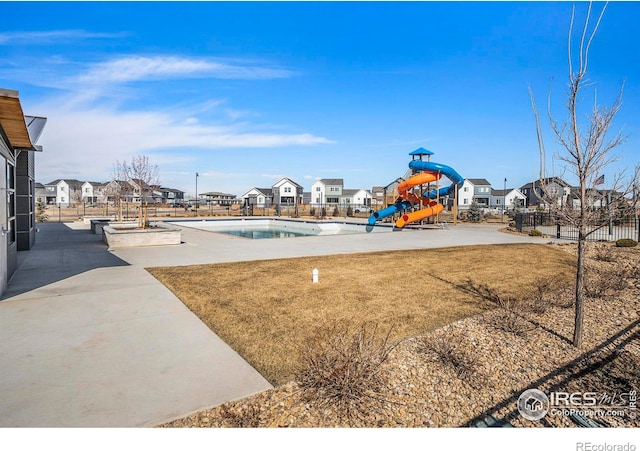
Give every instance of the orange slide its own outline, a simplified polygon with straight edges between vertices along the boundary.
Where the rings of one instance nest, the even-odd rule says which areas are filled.
[[[411,177],[398,185],[399,196],[406,200],[426,206],[418,211],[403,214],[396,222],[396,227],[401,228],[410,223],[419,221],[426,218],[440,213],[444,209],[443,205],[434,200],[430,200],[426,198],[421,198],[409,190],[413,187],[433,182],[439,179],[441,175],[428,172],[422,172]]]

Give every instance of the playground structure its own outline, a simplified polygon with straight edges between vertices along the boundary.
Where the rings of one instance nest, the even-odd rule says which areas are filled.
[[[462,187],[464,180],[455,170],[448,166],[430,161],[432,152],[422,147],[408,154],[413,157],[409,164],[409,168],[413,171],[413,175],[399,184],[397,188],[398,196],[394,204],[372,214],[368,220],[368,225],[375,225],[376,222],[395,215],[400,214],[394,225],[398,228],[402,228],[408,224],[424,220],[429,217],[438,215],[444,208],[441,199],[447,197],[455,197],[454,206],[457,201],[457,189]],[[451,181],[451,185],[442,188],[438,185],[443,176]],[[435,189],[430,188],[434,182],[436,185]]]

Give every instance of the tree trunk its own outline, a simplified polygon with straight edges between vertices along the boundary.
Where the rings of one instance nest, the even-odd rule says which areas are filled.
[[[575,317],[574,326],[573,345],[579,349],[582,345],[583,334],[584,294],[584,255],[586,240],[584,226],[580,226],[578,234],[578,246],[577,267],[575,293]]]

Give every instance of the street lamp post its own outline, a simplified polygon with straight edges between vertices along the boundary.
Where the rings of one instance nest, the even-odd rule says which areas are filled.
[[[504,214],[506,206],[506,187],[507,179],[505,176],[504,181],[503,196],[502,215],[502,220],[500,221],[504,222]]]
[[[195,187],[195,212],[196,216],[198,212],[198,180],[199,174],[200,173],[196,172]]]

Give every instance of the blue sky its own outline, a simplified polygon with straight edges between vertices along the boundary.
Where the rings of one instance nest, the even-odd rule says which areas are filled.
[[[241,195],[254,186],[267,187],[286,175],[309,189],[316,178],[344,178],[347,189],[385,185],[406,172],[410,151],[422,146],[435,152],[433,160],[453,167],[465,178],[485,178],[500,189],[506,176],[509,187],[518,187],[538,176],[537,140],[527,87],[531,85],[540,108],[545,109],[549,85],[553,78],[552,107],[561,119],[567,75],[567,34],[572,4],[567,2],[388,2],[220,2],[96,2],[3,2],[0,18],[0,87],[18,90],[25,114],[47,116],[49,121],[40,141],[46,150],[37,157],[37,180],[45,183],[58,177],[108,181],[114,162],[143,153],[159,166],[162,185],[195,192],[195,172],[199,172],[198,191],[223,191]],[[630,137],[618,150],[621,158],[609,172],[640,162],[640,60],[637,56],[640,45],[640,2],[610,2],[592,47],[588,76],[596,85],[598,102],[611,103],[624,80],[623,107],[612,127]],[[577,3],[577,23],[582,23],[589,4]],[[550,134],[545,135],[548,155],[557,148]],[[593,103],[593,92],[585,93],[585,104]]]

